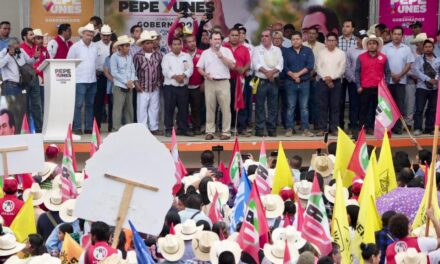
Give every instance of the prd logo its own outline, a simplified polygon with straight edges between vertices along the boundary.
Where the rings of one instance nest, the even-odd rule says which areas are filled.
[[[360,158],[359,162],[364,172],[365,170],[366,172],[368,165],[369,161],[367,145],[365,144],[363,144],[360,151],[360,155],[359,158]]]
[[[93,252],[93,254],[94,258],[98,260],[102,260],[107,257],[108,252],[106,248],[101,246],[100,246],[96,248],[95,248]]]
[[[15,203],[14,202],[10,200],[6,200],[2,205],[2,207],[3,211],[9,213],[13,211],[15,207]]]

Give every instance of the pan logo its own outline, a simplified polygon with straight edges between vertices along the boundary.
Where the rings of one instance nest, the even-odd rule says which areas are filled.
[[[42,5],[44,9],[48,12],[52,14],[80,14],[82,11],[82,0],[42,0]]]

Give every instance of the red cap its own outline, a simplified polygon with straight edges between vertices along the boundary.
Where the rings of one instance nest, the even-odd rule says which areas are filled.
[[[352,191],[353,195],[358,196],[360,193],[362,188],[363,182],[362,178],[360,177],[355,177],[352,182]]]
[[[286,187],[284,187],[280,192],[279,194],[283,200],[284,201],[290,200],[294,201],[295,197],[295,194],[293,189]]]
[[[18,188],[18,182],[15,178],[11,177],[7,177],[4,181],[3,191],[6,193],[13,193],[17,192]]]
[[[53,159],[57,157],[60,151],[57,145],[53,144],[49,145],[46,149],[45,154],[47,158],[52,159]]]

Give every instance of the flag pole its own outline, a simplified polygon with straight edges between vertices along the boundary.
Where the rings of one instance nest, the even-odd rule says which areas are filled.
[[[408,134],[413,143],[415,144],[417,149],[419,150],[423,149],[422,148],[418,142],[413,136],[410,131],[402,115],[401,114],[400,119],[401,121],[403,126]]]
[[[428,205],[426,209],[427,211],[431,206],[432,204],[433,186],[435,178],[435,170],[436,172],[435,166],[434,168],[430,168],[429,173],[430,181],[429,190],[428,201]],[[437,159],[437,148],[438,142],[439,126],[437,123],[435,126],[434,132],[434,136],[432,150],[432,159],[431,163],[433,162],[435,163]],[[429,233],[430,220],[428,220],[426,224],[425,236],[428,237]]]

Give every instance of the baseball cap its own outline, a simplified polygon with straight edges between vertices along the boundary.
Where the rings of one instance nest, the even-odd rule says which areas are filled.
[[[7,193],[13,193],[17,191],[18,189],[18,183],[16,179],[12,177],[7,177],[4,181],[3,191]]]
[[[56,158],[60,151],[57,145],[53,144],[51,144],[46,148],[45,152],[45,156],[46,154],[47,158],[51,159]]]

